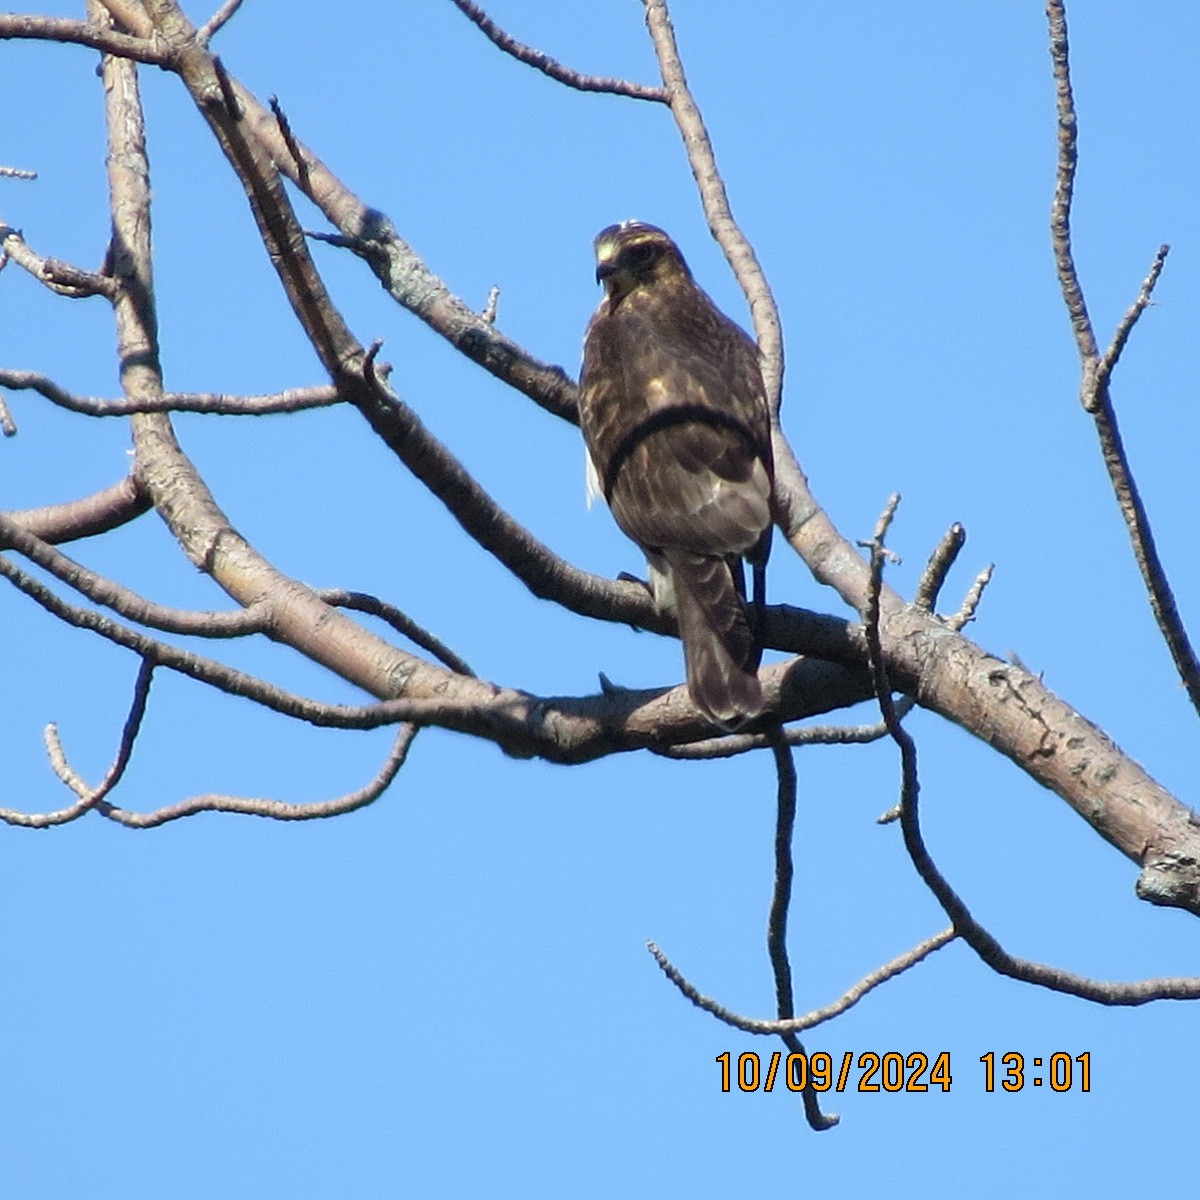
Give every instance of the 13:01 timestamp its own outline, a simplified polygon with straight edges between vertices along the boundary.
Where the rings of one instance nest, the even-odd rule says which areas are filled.
[[[1064,1052],[1053,1053],[1045,1058],[1039,1057],[1028,1058],[1019,1052],[1009,1052],[999,1056],[994,1052],[987,1052],[979,1060],[985,1067],[985,1091],[995,1092],[997,1081],[1004,1091],[1019,1092],[1031,1085],[1035,1087],[1048,1085],[1053,1092],[1066,1092],[1076,1089],[1086,1093],[1090,1091],[1090,1052],[1085,1052],[1073,1057]]]

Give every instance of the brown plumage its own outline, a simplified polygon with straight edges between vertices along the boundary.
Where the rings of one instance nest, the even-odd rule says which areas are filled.
[[[747,610],[742,559],[754,566],[756,609],[764,602],[765,566],[770,547],[773,474],[768,410],[757,348],[739,327],[722,314],[695,282],[677,247],[663,230],[636,221],[604,229],[596,238],[597,275],[606,292],[586,331],[581,382],[580,420],[596,480],[621,528],[647,556],[656,603],[676,615],[684,648],[688,686],[693,701],[715,724],[732,729],[763,712],[763,697],[756,671],[761,655],[756,613]]]

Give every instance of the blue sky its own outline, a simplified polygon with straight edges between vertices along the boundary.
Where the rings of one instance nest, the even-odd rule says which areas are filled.
[[[1126,1193],[1191,1132],[1200,1091],[1195,1008],[1177,1003],[1110,1011],[999,979],[953,945],[806,1039],[813,1050],[951,1054],[950,1093],[829,1096],[840,1128],[815,1136],[789,1094],[721,1094],[716,1055],[777,1048],[721,1026],[681,1000],[643,948],[652,937],[703,991],[748,1014],[771,1016],[773,993],[763,940],[771,877],[773,773],[762,756],[700,766],[631,755],[574,769],[515,761],[459,735],[425,731],[386,797],[352,817],[298,826],[213,814],[136,834],[93,818],[51,832],[0,831],[3,985],[0,1109],[6,1194],[41,1198],[637,1195]],[[1078,392],[1078,363],[1048,250],[1055,125],[1044,13],[1037,3],[831,5],[675,1],[675,30],[739,218],[772,279],[789,351],[784,423],[818,496],[849,538],[867,536],[888,494],[901,491],[892,582],[907,593],[944,528],[961,520],[970,537],[946,594],[958,597],[985,562],[997,569],[971,637],[1020,658],[1184,800],[1194,796],[1196,724],[1154,627]],[[589,242],[601,226],[634,215],[671,230],[705,288],[738,320],[746,308],[705,225],[673,123],[660,107],[569,91],[500,54],[445,0],[337,5],[255,0],[218,37],[226,67],[261,97],[277,93],[297,133],[473,306],[500,285],[499,326],[540,357],[577,371],[582,330],[596,299]],[[412,483],[351,410],[284,418],[178,417],[178,436],[238,528],[283,571],[312,584],[375,591],[427,623],[487,678],[544,693],[593,692],[597,673],[646,687],[681,678],[677,643],[577,619],[529,596]],[[1198,480],[1183,458],[1200,440],[1194,348],[1200,301],[1195,153],[1200,10],[1179,0],[1101,1],[1070,11],[1081,155],[1075,222],[1077,261],[1101,338],[1131,302],[1160,242],[1174,246],[1163,280],[1120,365],[1113,393],[1184,618],[1200,611],[1193,517]],[[916,712],[929,848],[975,913],[1012,952],[1110,980],[1200,972],[1196,920],[1135,899],[1136,869],[1055,798],[957,728]],[[256,392],[323,381],[261,250],[239,188],[173,76],[143,72],[154,186],[157,287],[168,387]],[[321,245],[316,258],[359,339],[383,338],[399,391],[516,517],[573,563],[609,576],[641,565],[606,513],[585,508],[580,436],[456,355],[387,298],[357,259]],[[791,945],[799,1006],[817,1007],[946,922],[905,859],[897,827],[874,824],[898,795],[893,746],[802,751]],[[387,754],[388,734],[312,731],[162,672],[120,804],[146,810],[209,790],[315,801],[361,786]],[[0,214],[41,253],[96,267],[107,235],[101,91],[87,50],[4,43],[0,162],[39,171],[36,183],[0,179]],[[0,804],[49,811],[68,799],[46,764],[41,729],[54,720],[76,769],[97,780],[113,755],[137,663],[111,645],[62,628],[10,589],[1,591]],[[116,481],[128,468],[128,431],[9,393],[20,434],[0,445],[0,508],[62,501]],[[113,395],[116,377],[108,307],[53,298],[11,264],[0,277],[0,366],[42,370],[78,393]],[[656,82],[654,59],[634,0],[496,0],[488,9],[512,34],[583,70]],[[151,517],[71,552],[154,599],[203,609],[226,604]],[[981,1054],[1091,1053],[1091,1093],[985,1093]],[[230,662],[317,697],[355,701],[354,690],[274,646],[220,646]],[[839,604],[777,545],[770,588],[775,599],[833,612]]]

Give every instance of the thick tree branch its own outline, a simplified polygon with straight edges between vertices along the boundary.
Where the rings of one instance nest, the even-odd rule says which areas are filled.
[[[170,68],[172,64],[169,49],[155,40],[118,32],[97,21],[80,22],[76,20],[59,17],[10,14],[0,14],[0,40],[28,39],[78,44],[148,65]]]
[[[106,533],[132,521],[152,508],[151,500],[136,478],[132,474],[101,491],[73,501],[26,510],[0,512],[0,516],[18,526],[33,537],[45,543],[56,544]],[[11,548],[0,533],[0,550]]]
[[[325,728],[370,729],[401,722],[440,726],[495,742],[505,752],[516,757],[539,757],[559,763],[579,763],[612,754],[702,739],[711,734],[711,725],[692,705],[685,686],[640,690],[618,689],[586,697],[541,697],[453,672],[443,672],[444,687],[430,699],[398,699],[358,706],[324,703],[300,696],[209,658],[166,644],[94,611],[69,604],[2,555],[0,573],[54,617],[71,626],[93,632],[148,661],[281,714]],[[761,674],[764,691],[773,707],[807,717],[847,706],[861,698],[862,676],[816,659],[799,659],[765,668]]]

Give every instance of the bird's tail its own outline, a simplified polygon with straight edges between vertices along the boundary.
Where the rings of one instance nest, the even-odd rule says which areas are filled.
[[[672,550],[664,552],[672,578],[676,613],[684,648],[688,689],[696,706],[723,729],[735,729],[763,712],[763,694],[756,670],[761,651],[742,596],[736,585],[730,564],[725,559]]]

